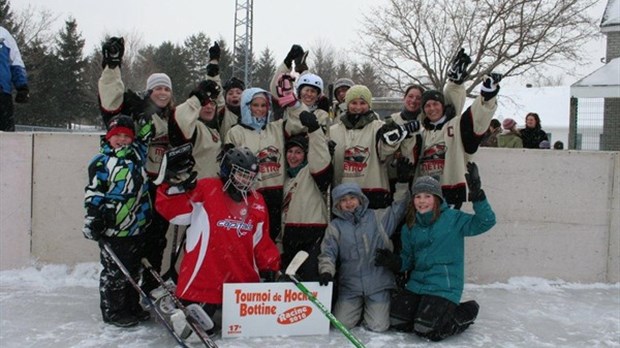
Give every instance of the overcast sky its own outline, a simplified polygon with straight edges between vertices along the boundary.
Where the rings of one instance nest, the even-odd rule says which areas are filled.
[[[163,40],[181,44],[188,36],[202,32],[214,39],[222,37],[232,46],[234,31],[235,0],[166,0],[12,0],[11,5],[15,12],[30,6],[60,15],[56,29],[61,29],[66,19],[71,16],[77,19],[78,29],[86,41],[85,52],[89,53],[98,46],[106,34],[115,35],[140,35],[145,44],[159,45]],[[282,60],[293,43],[298,43],[307,48],[326,42],[336,49],[339,55],[349,55],[350,50],[359,42],[359,33],[363,22],[362,14],[369,14],[374,7],[387,5],[389,0],[313,0],[309,1],[271,0],[254,1],[253,45],[256,56],[267,46],[273,51],[278,62]],[[605,55],[605,41],[598,39],[586,47],[593,63],[588,67],[583,68],[583,76],[602,65],[599,60]],[[599,0],[599,4],[592,9],[592,15],[600,20],[608,0]],[[569,78],[564,83],[572,83],[579,78]]]

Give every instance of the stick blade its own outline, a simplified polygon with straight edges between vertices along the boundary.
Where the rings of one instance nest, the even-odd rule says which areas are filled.
[[[294,275],[301,266],[306,260],[309,256],[307,252],[302,250],[297,253],[288,266],[285,271],[285,274],[291,276],[289,275]]]
[[[194,303],[187,306],[186,307],[188,313],[196,322],[205,332],[212,329],[214,327],[214,323],[210,317],[199,304]]]

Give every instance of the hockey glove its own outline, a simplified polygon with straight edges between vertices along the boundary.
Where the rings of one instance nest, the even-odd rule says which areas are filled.
[[[193,167],[195,165],[195,161],[192,155],[192,143],[187,143],[185,144],[168,150],[164,155],[160,165],[158,177],[154,181],[154,185],[159,185],[165,181],[173,185],[178,185],[186,181],[191,176]]]
[[[308,133],[311,133],[315,131],[320,128],[320,127],[319,123],[315,114],[307,111],[302,111],[299,117],[302,125],[308,128]]]
[[[305,71],[309,70],[309,68],[306,63],[306,59],[308,55],[309,51],[305,51],[300,57],[298,57],[294,60],[295,62],[295,69],[294,69],[297,73],[301,74]]]
[[[467,69],[468,66],[471,62],[471,58],[465,53],[463,48],[461,48],[454,59],[452,61],[450,66],[448,70],[448,78],[453,82],[460,85],[465,81],[468,76]]]
[[[498,73],[491,73],[490,76],[486,76],[486,77],[481,88],[481,94],[486,102],[498,94],[500,88],[499,83],[502,79],[502,75]]]
[[[294,44],[291,48],[286,57],[284,60],[284,62],[288,69],[291,69],[293,60],[294,60],[299,57],[303,56],[304,52],[303,49],[300,45]]]
[[[467,162],[467,170],[469,172],[465,174],[467,184],[469,191],[469,200],[473,202],[484,200],[486,197],[484,192],[481,188],[481,182],[479,174],[477,165],[473,162]]]
[[[110,69],[112,69],[121,65],[124,52],[124,39],[121,37],[110,37],[102,46],[102,68],[106,68],[106,64]]]
[[[408,183],[411,179],[413,172],[413,165],[407,157],[401,155],[396,161],[397,182],[404,183]]]
[[[276,90],[278,98],[278,104],[282,107],[288,107],[293,105],[297,102],[297,98],[294,91],[294,78],[287,74],[283,74],[278,77],[277,82]]]
[[[391,251],[387,249],[382,249],[378,248],[380,249],[376,249],[375,262],[375,266],[381,267],[385,267],[397,274],[400,270],[402,263],[400,256],[395,254]]]
[[[412,120],[414,121],[410,121],[402,125],[403,129],[407,132],[407,137],[411,136],[420,129],[420,122],[417,120]]]
[[[319,274],[319,282],[320,286],[326,286],[330,283],[329,282],[333,281],[333,277],[330,273],[326,272]]]
[[[209,55],[209,59],[212,60],[218,60],[219,62],[221,55],[221,49],[217,41],[215,41],[213,45],[208,49]]]
[[[27,103],[29,99],[29,87],[26,85],[18,87],[17,88],[17,92],[15,98],[15,102],[18,103]]]
[[[188,97],[196,96],[200,102],[202,106],[206,105],[211,101],[215,101],[220,93],[220,88],[217,83],[211,80],[203,80],[194,88]]]

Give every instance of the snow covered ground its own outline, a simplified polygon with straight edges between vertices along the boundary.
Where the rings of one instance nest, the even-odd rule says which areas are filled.
[[[578,284],[534,278],[521,277],[512,279],[507,283],[480,285],[467,284],[463,300],[476,299],[482,307],[478,319],[466,332],[439,343],[429,343],[413,335],[393,332],[374,333],[358,328],[351,331],[369,347],[518,347],[620,347],[620,284]],[[131,329],[119,329],[102,323],[99,310],[98,280],[99,264],[87,262],[70,269],[64,265],[52,265],[0,272],[0,346],[25,348],[72,347],[175,347],[175,342],[158,322],[151,321]],[[215,339],[219,347],[346,347],[351,346],[339,331],[333,329],[329,335],[321,336],[254,338],[248,339]]]

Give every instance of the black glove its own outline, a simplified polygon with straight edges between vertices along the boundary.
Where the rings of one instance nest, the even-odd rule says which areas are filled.
[[[405,131],[407,132],[407,136],[411,136],[412,135],[420,129],[420,123],[418,120],[414,120],[403,124],[402,126]]]
[[[302,47],[300,45],[294,44],[291,48],[286,57],[284,60],[284,62],[287,67],[287,68],[291,69],[293,60],[304,55],[304,51]]]
[[[461,48],[454,59],[452,61],[450,66],[448,70],[448,78],[453,82],[459,85],[463,83],[468,76],[467,69],[468,66],[471,62],[471,58],[465,52],[463,48]]]
[[[295,69],[294,69],[297,73],[301,74],[305,71],[309,70],[309,68],[306,62],[307,54],[308,56],[308,51],[306,51],[299,57],[295,58],[294,63],[295,61]]]
[[[492,73],[486,77],[481,88],[481,94],[486,102],[498,94],[500,88],[499,83],[502,79],[502,75],[498,73]]]
[[[221,55],[221,49],[217,41],[215,41],[213,45],[213,46],[210,47],[208,51],[209,53],[209,59],[212,60],[218,60],[219,62]]]
[[[396,161],[397,182],[404,183],[408,183],[412,177],[413,171],[414,166],[406,156],[400,156]]]
[[[466,180],[469,191],[469,200],[473,202],[478,201],[484,200],[486,197],[484,192],[481,188],[481,182],[479,174],[477,165],[473,162],[467,162],[467,171],[469,171],[465,175]]]
[[[299,117],[302,125],[306,127],[307,127],[309,133],[311,133],[315,131],[320,128],[320,126],[316,116],[312,113],[307,111],[302,111]]]
[[[85,225],[82,231],[83,231],[85,238],[96,241],[100,240],[104,233],[107,229],[115,227],[116,221],[114,208],[102,205],[97,208],[89,208],[88,214],[85,218]]]
[[[403,128],[394,122],[390,121],[385,123],[377,132],[377,138],[385,143],[389,145],[394,145],[403,140],[406,135],[407,135]]]
[[[337,144],[335,141],[331,140],[329,140],[328,143],[328,149],[331,157],[333,158]]]
[[[261,277],[264,281],[269,283],[278,282],[280,278],[281,274],[279,271],[273,271],[269,270],[271,271],[264,271],[260,273]]]
[[[375,266],[380,266],[385,267],[395,273],[399,273],[402,263],[399,255],[394,254],[393,252],[388,249],[381,249],[376,249],[375,262]]]
[[[200,102],[203,106],[207,104],[211,100],[215,101],[220,93],[220,88],[217,83],[211,80],[203,80],[194,88],[188,97],[196,96]]]
[[[333,277],[330,273],[326,272],[319,274],[319,282],[320,286],[326,286],[330,283],[329,282],[333,281]]]
[[[330,110],[330,103],[329,98],[323,95],[318,99],[317,104],[317,109],[324,110],[324,111],[329,112]]]
[[[216,160],[220,163],[222,159],[227,152],[236,146],[231,143],[227,143],[223,145],[221,150],[219,154],[217,155]]]
[[[112,69],[121,65],[124,52],[124,39],[121,37],[110,37],[102,46],[102,68],[106,68],[106,64],[110,69]]]
[[[29,87],[26,85],[15,88],[17,91],[15,98],[15,102],[18,103],[24,103],[28,102],[29,98]]]

